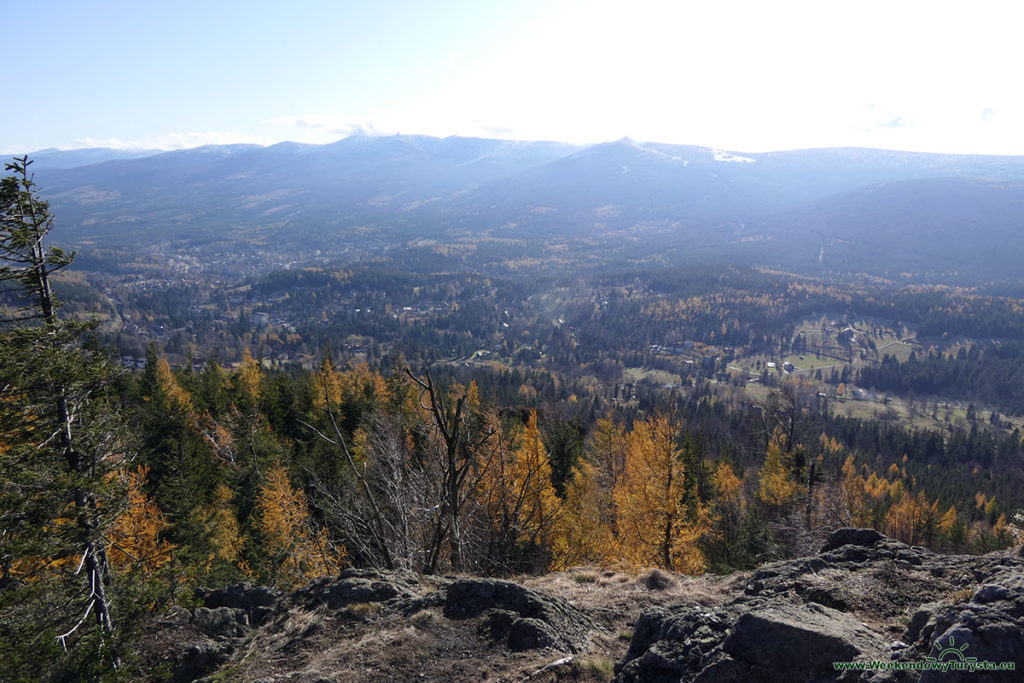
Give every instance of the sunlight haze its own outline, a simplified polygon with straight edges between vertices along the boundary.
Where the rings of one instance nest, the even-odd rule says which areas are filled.
[[[851,146],[957,153],[1024,154],[1024,97],[1017,73],[1024,49],[1018,35],[1022,10],[1013,2],[607,2],[539,1],[511,2],[300,2],[293,7],[271,2],[91,3],[49,1],[9,5],[4,11],[8,35],[19,36],[17,67],[7,70],[8,93],[23,93],[21,104],[0,112],[0,150],[20,153],[48,147],[180,148],[224,143],[330,142],[353,133],[452,135],[588,143],[621,138],[709,146],[749,152],[810,147]]]

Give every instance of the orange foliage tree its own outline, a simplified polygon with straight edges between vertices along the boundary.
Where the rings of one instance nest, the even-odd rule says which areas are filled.
[[[504,569],[521,568],[531,555],[543,557],[545,566],[553,551],[559,532],[561,513],[561,501],[556,494],[551,479],[551,467],[537,425],[537,413],[531,412],[515,449],[498,448],[496,453],[478,456],[481,474],[476,486],[476,496],[486,515],[490,532],[490,546],[487,555]]]
[[[314,527],[310,518],[304,493],[292,487],[286,471],[279,462],[268,470],[265,483],[259,490],[256,501],[256,516],[254,526],[259,535],[261,557],[257,564],[261,569],[261,578],[272,586],[290,588],[337,571],[346,555],[344,549],[335,547],[329,540],[325,531]]]
[[[699,504],[695,514],[687,514],[682,501],[686,494],[683,464],[673,422],[665,416],[657,416],[636,424],[629,436],[625,465],[621,479],[613,493],[616,513],[618,558],[632,566],[656,565],[669,569],[697,574],[705,568],[706,560],[697,542],[710,526],[710,519],[706,509]]]
[[[112,565],[124,571],[139,571],[146,575],[154,573],[169,562],[175,545],[163,539],[161,534],[170,526],[157,504],[145,493],[144,488],[149,472],[149,467],[140,467],[133,470],[124,470],[119,474],[126,491],[127,507],[116,519],[107,535],[110,548],[108,555]]]

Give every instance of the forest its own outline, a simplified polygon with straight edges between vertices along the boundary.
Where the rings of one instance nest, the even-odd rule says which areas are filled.
[[[195,602],[196,589],[244,580],[289,589],[352,566],[507,577],[586,566],[724,573],[811,551],[837,526],[872,527],[910,544],[957,552],[982,552],[1018,542],[1024,478],[1021,437],[1020,345],[1024,308],[1011,296],[878,282],[816,280],[737,267],[662,267],[528,277],[404,268],[385,261],[334,267],[277,270],[218,287],[201,280],[162,283],[73,269],[75,255],[45,242],[53,217],[32,183],[27,160],[13,162],[0,188],[0,279],[5,283],[0,340],[0,671],[56,671],[54,678],[108,678],[134,670],[133,644],[151,617]],[[972,402],[961,418],[948,408],[943,425],[852,413],[854,388]],[[783,372],[783,358],[808,365]]]

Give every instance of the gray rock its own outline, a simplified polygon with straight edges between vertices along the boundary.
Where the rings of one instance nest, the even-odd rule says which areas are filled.
[[[820,552],[824,553],[847,545],[871,547],[876,543],[885,539],[886,537],[876,530],[867,528],[841,528],[831,533]]]
[[[990,584],[986,584],[978,589],[972,599],[973,602],[983,604],[998,601],[1007,600],[1011,597],[1009,590],[1003,586]]]
[[[222,589],[215,590],[200,588],[196,590],[197,597],[202,600],[205,606],[212,609],[225,607],[243,610],[249,617],[250,624],[258,626],[265,622],[281,598],[280,594],[265,586],[255,586],[244,582],[231,585]]]
[[[562,645],[552,631],[550,625],[538,619],[525,618],[514,621],[507,636],[507,645],[511,651],[522,651],[535,649],[558,648]]]
[[[836,672],[831,662],[864,659],[914,661],[937,655],[936,640],[953,636],[956,643],[969,646],[966,655],[993,661],[1024,661],[1024,562],[1014,550],[980,556],[942,555],[885,537],[873,530],[842,529],[832,534],[817,557],[780,561],[758,568],[745,583],[743,594],[713,609],[695,605],[660,606],[642,611],[626,656],[615,666],[618,683],[645,683],[649,681],[780,681],[857,680],[892,683],[960,679],[923,676],[918,671]],[[849,612],[892,624],[903,615],[911,615],[904,634],[893,644],[897,631],[874,632]],[[945,602],[967,588],[974,596],[969,604]],[[963,680],[982,681],[1013,680],[986,674]]]
[[[389,572],[360,569],[347,569],[336,578],[328,578],[320,579],[293,593],[292,602],[311,608],[322,605],[332,610],[338,610],[354,604],[367,603],[381,603],[392,606],[404,601],[413,601],[421,598],[418,592],[422,582],[415,573],[407,571],[395,571]]]
[[[210,608],[200,607],[193,611],[191,618],[191,623],[208,636],[219,638],[235,638],[245,636],[249,630],[249,621],[248,614],[242,609],[227,607]]]
[[[834,674],[833,661],[851,661],[872,653],[879,657],[886,648],[882,639],[848,615],[817,604],[798,606],[785,603],[771,605],[743,614],[732,628],[723,646],[724,651],[735,659],[755,667],[764,667],[791,680],[809,679]]]
[[[513,649],[530,649],[534,647],[551,647],[574,654],[582,651],[588,641],[590,632],[595,626],[584,613],[561,598],[529,589],[512,582],[493,579],[461,579],[451,583],[447,589],[444,611],[446,617],[456,619],[477,617],[487,610],[500,610],[514,614],[519,618],[510,625],[508,645]]]
[[[202,677],[212,672],[227,660],[235,648],[231,642],[205,639],[188,645],[176,656],[177,663],[173,676],[174,683],[186,683]]]

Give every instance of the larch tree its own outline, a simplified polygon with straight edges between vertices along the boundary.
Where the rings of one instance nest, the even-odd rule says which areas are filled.
[[[110,551],[110,559],[113,566],[126,571],[138,570],[146,574],[152,574],[169,562],[174,545],[162,538],[163,532],[169,525],[160,509],[144,489],[149,471],[145,466],[121,471],[120,475],[126,491],[127,505],[124,511],[116,518],[107,535]]]
[[[488,558],[494,568],[504,571],[530,570],[549,566],[553,549],[560,536],[561,504],[552,482],[552,470],[537,424],[537,415],[532,410],[514,448],[500,448],[496,453],[478,459],[480,475],[475,487],[477,499],[484,511],[489,529]]]
[[[663,568],[697,574],[705,568],[706,561],[697,541],[709,529],[709,519],[706,510],[700,509],[691,517],[683,504],[686,497],[684,465],[673,421],[665,416],[657,416],[636,424],[629,436],[625,466],[621,481],[614,491],[617,525],[618,554],[623,561],[633,566],[657,565]]]
[[[761,500],[771,506],[782,507],[793,501],[796,497],[800,489],[799,483],[793,478],[787,458],[787,450],[788,438],[782,430],[777,427],[768,444],[764,463],[759,474],[759,482],[758,495]]]
[[[583,456],[565,486],[562,533],[555,549],[554,564],[555,568],[564,568],[577,564],[605,564],[615,557],[616,541],[616,513],[614,493],[623,476],[628,445],[627,435],[611,418],[606,417],[598,420],[584,449]]]
[[[265,482],[257,496],[255,527],[261,540],[260,574],[271,586],[292,588],[314,579],[336,572],[344,559],[345,551],[331,543],[324,529],[313,526],[304,493],[292,487],[285,468],[279,462],[268,470]]]

